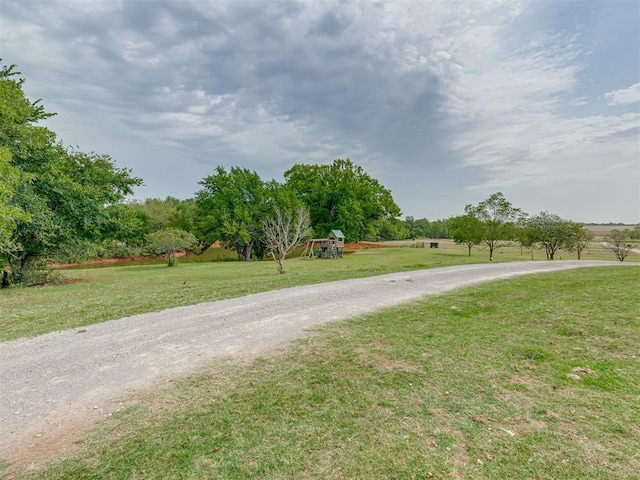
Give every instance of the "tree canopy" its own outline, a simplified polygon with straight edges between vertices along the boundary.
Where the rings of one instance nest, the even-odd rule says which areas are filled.
[[[456,216],[449,219],[449,229],[452,237],[455,243],[467,245],[468,250],[468,255],[471,256],[472,247],[479,244],[483,241],[484,225],[480,220],[470,213],[465,214],[467,215]]]
[[[518,224],[526,215],[518,208],[513,207],[511,203],[509,203],[501,192],[496,192],[487,199],[481,202],[477,206],[469,205],[465,206],[465,214],[473,217],[482,223],[482,241],[488,246],[490,259],[493,260],[493,254],[496,248],[505,245],[512,240],[516,240],[518,235]]]
[[[233,167],[227,172],[223,166],[217,166],[215,174],[208,176],[199,183],[203,188],[196,193],[196,228],[200,237],[207,243],[211,243],[217,240],[222,240],[228,247],[236,250],[239,259],[250,261],[254,245],[260,242],[262,231],[262,222],[266,216],[267,206],[265,185],[257,173],[240,167]]]
[[[373,223],[377,220],[399,217],[402,212],[395,202],[390,191],[382,186],[378,181],[348,159],[337,159],[328,165],[316,165],[296,164],[284,173],[286,184],[291,188],[309,209],[312,224],[315,231],[324,234],[332,229],[339,229],[344,232],[348,241],[358,241],[375,235]]]
[[[530,241],[538,244],[545,249],[547,260],[553,260],[557,251],[566,244],[571,235],[572,231],[571,222],[564,220],[557,215],[547,212],[542,212],[527,219],[526,224],[529,229],[530,235]]]
[[[65,146],[56,140],[55,134],[37,123],[53,115],[45,112],[39,101],[30,102],[22,91],[23,82],[14,66],[2,66],[0,72],[0,172],[7,181],[0,190],[0,211],[6,214],[0,227],[2,242],[0,262],[10,265],[13,281],[21,282],[34,260],[46,259],[66,244],[83,239],[97,241],[102,237],[109,221],[105,207],[119,202],[127,195],[133,193],[133,187],[141,184],[141,179],[132,176],[130,170],[118,168],[108,155],[81,152]]]

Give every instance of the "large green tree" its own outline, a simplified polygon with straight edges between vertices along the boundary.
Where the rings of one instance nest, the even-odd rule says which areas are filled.
[[[118,168],[109,156],[82,152],[68,148],[56,140],[55,133],[37,123],[51,116],[38,102],[29,101],[22,90],[23,82],[14,66],[1,66],[0,71],[0,145],[3,149],[2,169],[11,173],[12,182],[0,197],[0,209],[12,212],[10,242],[4,242],[0,262],[10,266],[14,282],[23,282],[29,270],[35,263],[45,261],[66,244],[84,240],[98,241],[103,237],[105,227],[109,220],[105,207],[119,202],[127,195],[133,192],[133,187],[141,184],[141,180],[131,176],[130,170]]]
[[[332,229],[341,229],[349,241],[358,241],[375,235],[375,220],[398,217],[402,212],[394,200],[390,191],[381,185],[378,181],[348,159],[337,159],[328,165],[315,165],[297,164],[285,172],[286,185],[292,188],[309,209],[312,226],[317,234],[325,234]]]
[[[26,178],[19,169],[11,164],[12,155],[10,150],[4,147],[0,147],[0,252],[0,256],[13,250],[13,240],[12,236],[18,221],[29,219],[25,211],[17,206],[11,203],[15,190]]]
[[[508,244],[512,241],[518,239],[518,225],[526,215],[518,208],[509,203],[501,192],[496,192],[487,199],[481,202],[477,206],[469,205],[465,206],[465,214],[470,215],[479,220],[482,224],[482,242],[486,244],[489,249],[490,260],[493,260],[493,256],[495,249]]]
[[[201,240],[210,243],[219,240],[223,241],[227,247],[235,249],[240,260],[251,260],[253,248],[259,243],[262,237],[262,225],[268,211],[267,190],[264,183],[257,173],[240,167],[233,167],[227,172],[223,166],[217,166],[215,174],[208,176],[199,183],[203,188],[196,193],[196,209],[197,219],[195,227]]]

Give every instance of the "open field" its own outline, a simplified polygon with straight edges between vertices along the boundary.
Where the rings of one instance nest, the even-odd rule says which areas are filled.
[[[595,234],[597,238],[602,238],[609,234],[613,229],[621,230],[621,231],[626,229],[633,230],[636,225],[627,225],[623,224],[613,225],[595,225],[587,224],[583,226]]]
[[[339,260],[306,260],[292,259],[285,262],[286,274],[279,276],[274,262],[238,262],[184,263],[170,269],[163,264],[74,269],[59,271],[64,284],[52,286],[0,290],[0,341],[33,336],[53,331],[74,328],[141,313],[241,296],[281,288],[395,272],[452,265],[489,262],[487,251],[474,249],[472,256],[468,258],[466,249],[447,240],[440,240],[440,249],[404,248],[362,249]],[[531,252],[515,247],[497,249],[495,257],[496,262],[531,259]],[[583,258],[593,260],[614,260],[614,256],[595,242]],[[545,259],[543,251],[535,250],[532,259],[541,260]],[[629,255],[626,261],[640,261],[640,255]],[[559,259],[576,257],[560,251]]]
[[[136,405],[111,418],[84,440],[72,457],[47,470],[30,472],[22,478],[66,479],[71,478],[267,478],[280,479],[329,478],[468,478],[605,479],[636,478],[640,467],[640,406],[636,400],[640,395],[640,332],[637,302],[639,291],[637,267],[604,267],[527,276],[472,287],[329,326],[280,355],[242,365],[219,361],[201,373],[141,395]]]

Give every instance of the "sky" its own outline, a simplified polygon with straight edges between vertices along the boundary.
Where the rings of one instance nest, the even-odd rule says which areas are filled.
[[[283,173],[295,164],[324,164],[347,157],[390,190],[404,215],[433,220],[461,214],[466,204],[476,204],[499,190],[515,206],[531,214],[547,211],[578,222],[640,223],[640,3],[636,0],[478,0],[468,1],[402,0],[0,0],[0,56],[4,65],[16,64],[25,79],[24,90],[31,100],[40,98],[47,111],[58,114],[44,122],[64,144],[111,156],[119,167],[129,168],[144,181],[135,198],[193,198],[205,176],[213,174],[217,165],[255,170],[263,180],[283,180]]]

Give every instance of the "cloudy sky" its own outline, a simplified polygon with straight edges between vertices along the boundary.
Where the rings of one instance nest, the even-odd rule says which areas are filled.
[[[294,163],[328,163],[337,158],[349,158],[391,190],[404,215],[434,219],[462,213],[465,204],[479,202],[498,190],[529,214],[546,210],[577,221],[640,222],[640,3],[636,0],[498,0],[450,1],[420,0],[226,0],[0,0],[0,56],[5,64],[16,64],[26,80],[24,87],[30,99],[42,98],[46,109],[59,114],[46,122],[65,144],[113,156],[119,166],[130,168],[146,182],[136,197],[193,197],[200,180],[213,172],[216,165],[245,167],[257,171],[264,180],[277,179]]]

